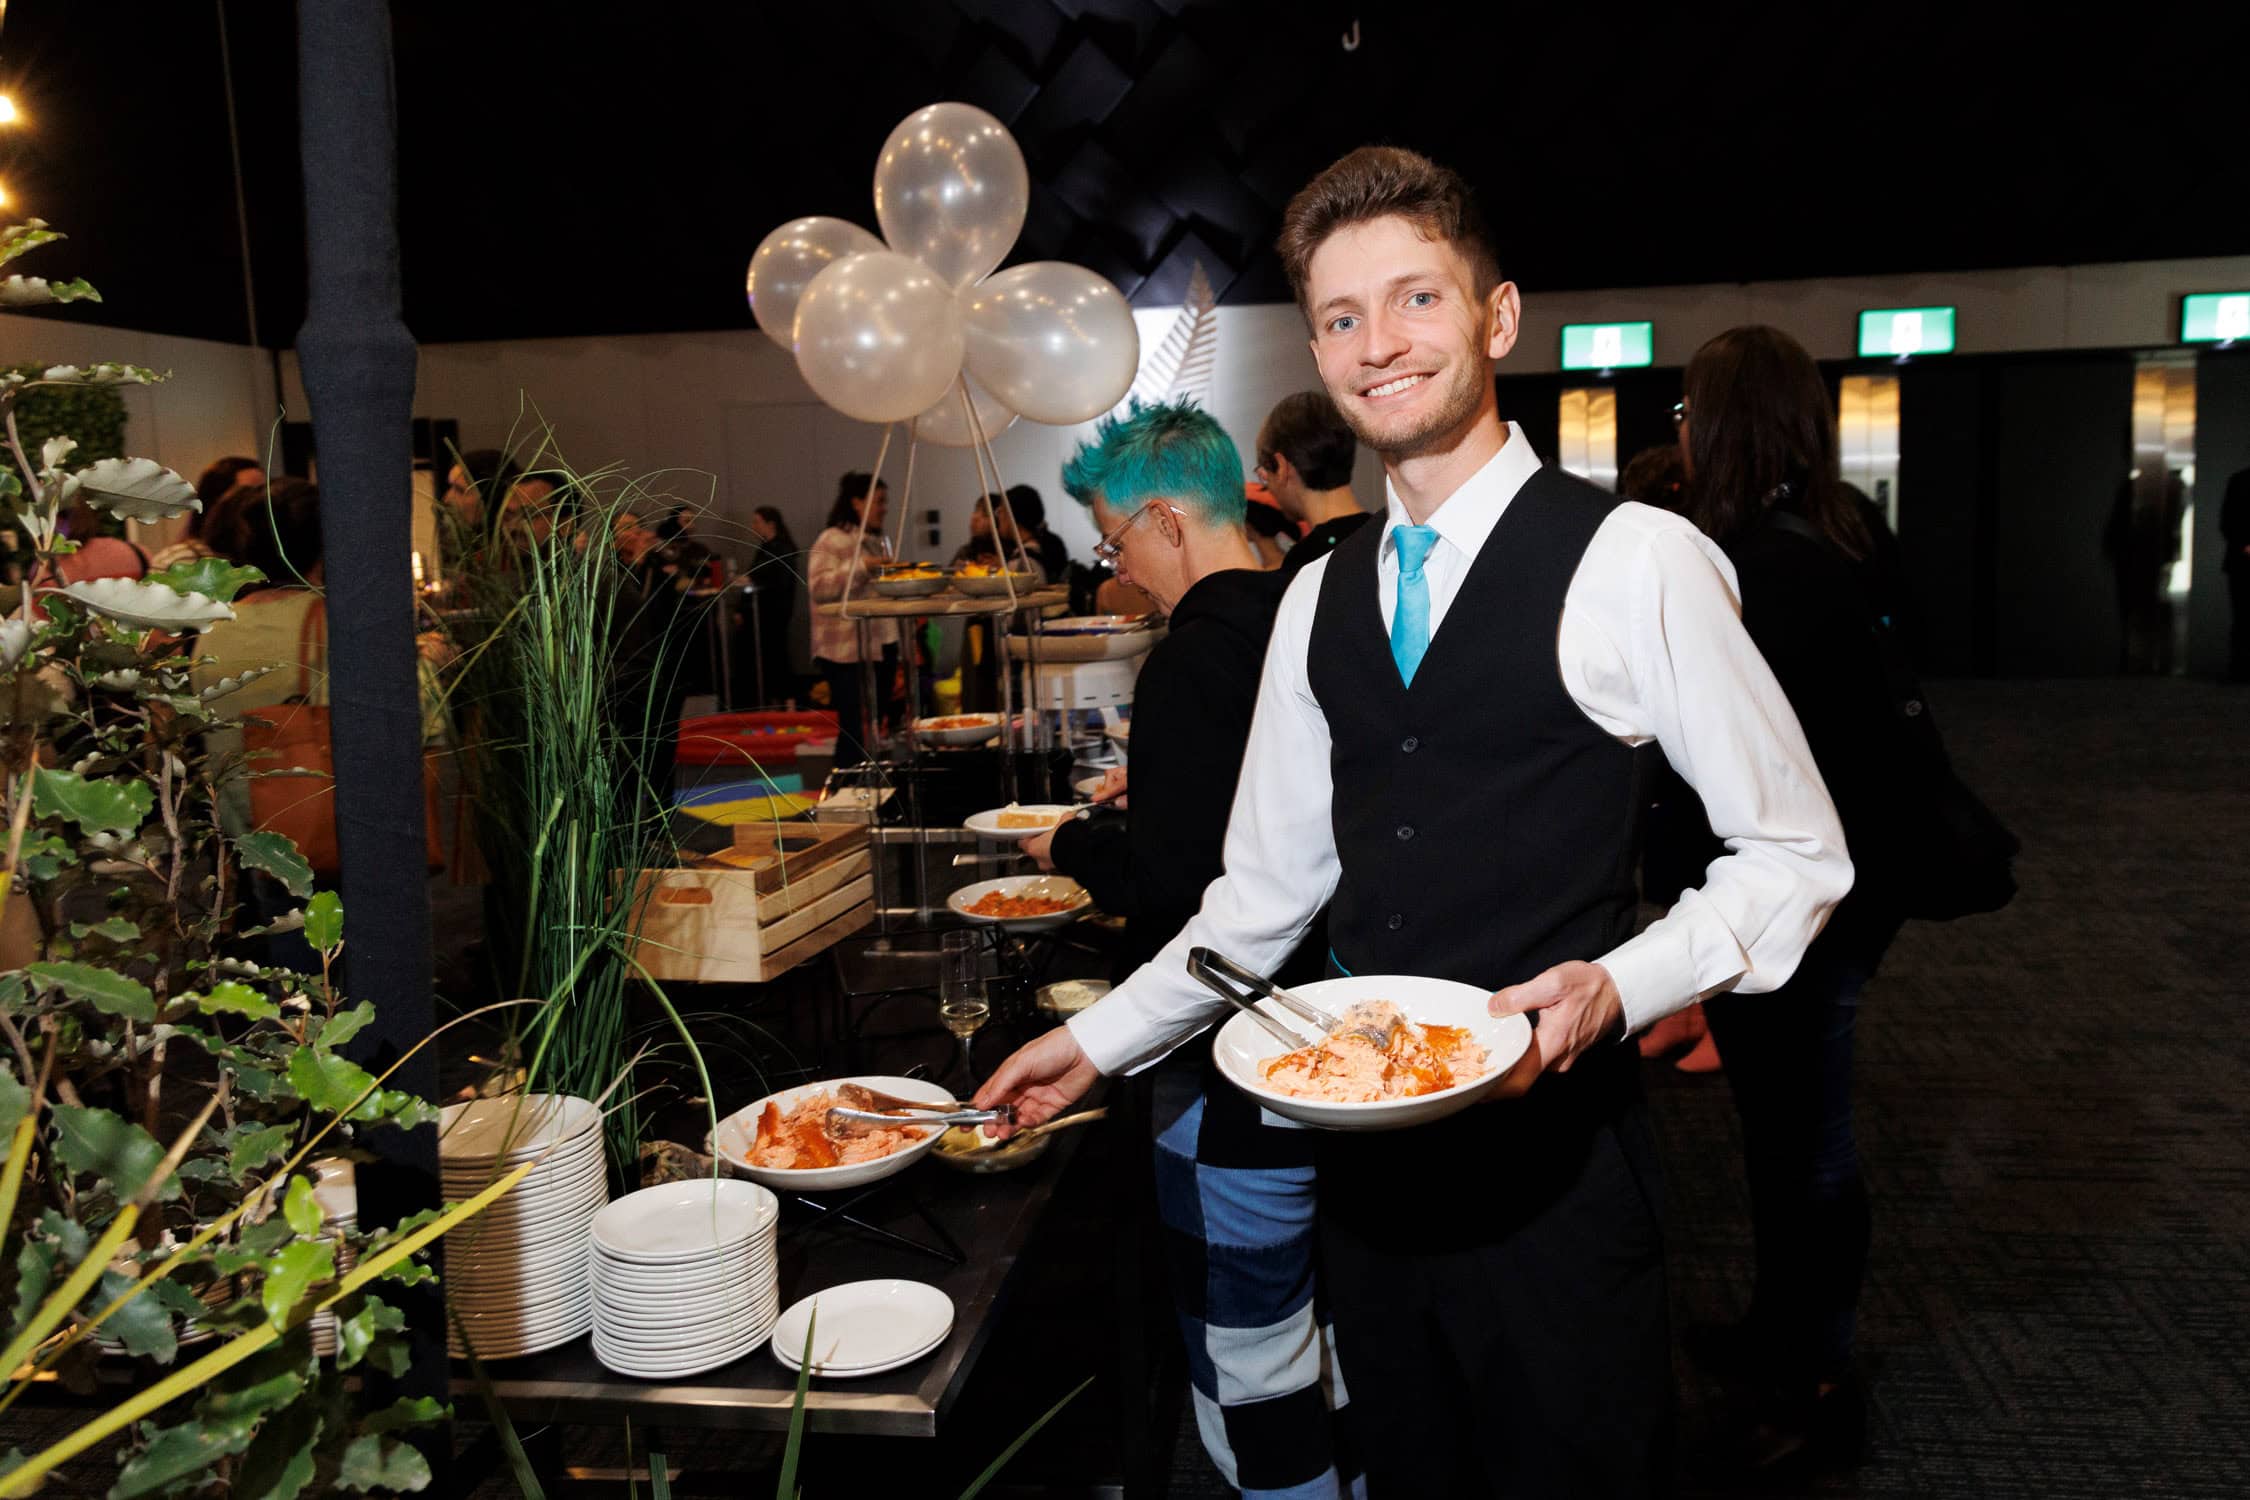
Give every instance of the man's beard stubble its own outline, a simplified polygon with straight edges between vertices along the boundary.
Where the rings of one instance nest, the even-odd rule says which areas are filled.
[[[1466,361],[1454,366],[1436,403],[1424,415],[1403,429],[1386,431],[1367,422],[1356,402],[1338,402],[1338,408],[1357,438],[1385,460],[1402,460],[1441,447],[1473,417],[1482,399],[1479,381],[1488,378],[1477,369],[1478,361]]]

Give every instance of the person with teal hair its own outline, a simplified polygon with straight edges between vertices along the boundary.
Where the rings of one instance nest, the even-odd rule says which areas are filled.
[[[1104,911],[1126,918],[1118,978],[1150,959],[1192,918],[1204,888],[1221,874],[1229,816],[1250,733],[1262,664],[1287,580],[1262,568],[1245,531],[1244,472],[1235,442],[1209,413],[1187,402],[1136,406],[1101,425],[1063,470],[1064,489],[1089,509],[1103,538],[1095,553],[1157,602],[1169,618],[1169,635],[1150,653],[1134,689],[1130,820],[1104,813],[1068,823],[1024,846],[1033,859],[1086,885]],[[1351,1493],[1356,1470],[1336,1440],[1336,1407],[1344,1398],[1329,1331],[1315,1313],[1313,1165],[1307,1132],[1264,1124],[1254,1103],[1215,1074],[1207,1037],[1168,1056],[1145,1074],[1160,1213],[1201,1438],[1222,1475],[1248,1497],[1329,1497]],[[1283,982],[1317,978],[1325,943],[1316,924]],[[1126,780],[1112,771],[1102,796],[1123,806]]]

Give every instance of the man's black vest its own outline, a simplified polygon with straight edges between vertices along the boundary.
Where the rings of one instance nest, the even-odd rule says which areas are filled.
[[[1428,975],[1495,989],[1530,979],[1563,960],[1595,960],[1633,933],[1642,758],[1587,718],[1562,683],[1556,652],[1564,599],[1588,545],[1618,498],[1558,470],[1542,467],[1508,504],[1448,608],[1410,687],[1400,681],[1377,598],[1381,525],[1367,525],[1338,545],[1327,564],[1309,644],[1308,679],[1331,732],[1332,820],[1342,875],[1328,915],[1333,957],[1347,973]],[[1525,1153],[1574,1155],[1596,1126],[1635,1098],[1634,1048],[1600,1045],[1568,1074],[1543,1078],[1526,1100],[1473,1108],[1440,1124],[1393,1135],[1323,1142],[1342,1155],[1373,1154],[1363,1170],[1323,1171],[1323,1202],[1339,1202],[1383,1180],[1378,1206],[1386,1216],[1423,1193],[1402,1179],[1430,1173],[1432,1193],[1473,1154],[1497,1153],[1502,1175],[1520,1168]],[[1537,1190],[1510,1196],[1517,1211],[1536,1207]]]

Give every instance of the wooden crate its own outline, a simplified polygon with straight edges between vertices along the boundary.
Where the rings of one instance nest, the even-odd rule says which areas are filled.
[[[658,980],[735,983],[768,981],[873,921],[872,851],[866,827],[792,824],[737,827],[733,848],[680,868],[639,872],[638,897],[643,903],[637,951],[639,962]]]

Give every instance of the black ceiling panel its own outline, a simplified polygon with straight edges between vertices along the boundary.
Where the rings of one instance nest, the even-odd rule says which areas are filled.
[[[1417,147],[1457,167],[1483,191],[1511,272],[1537,290],[2250,253],[2237,91],[2198,84],[2182,59],[2239,22],[2239,5],[2172,5],[2159,26],[2032,30],[2021,12],[1909,1],[1866,12],[1768,2],[1716,7],[1481,7],[1408,0],[1363,12],[1354,0],[840,0],[819,7],[687,4],[577,8],[523,0],[392,4],[398,81],[401,239],[408,324],[423,341],[745,327],[741,267],[761,237],[789,217],[828,212],[873,227],[870,171],[890,127],[928,102],[965,98],[1010,121],[1035,176],[1033,204],[1013,259],[1079,258],[1146,303],[1174,297],[1198,257],[1230,301],[1287,298],[1271,249],[1282,207],[1312,173],[1354,146],[1377,140]],[[103,319],[161,331],[239,340],[249,325],[213,6],[112,0],[15,0],[0,32],[0,82],[25,108],[25,124],[0,133],[0,173],[17,207],[72,233],[24,270],[90,276],[104,291]],[[259,336],[284,344],[302,320],[304,288],[291,6],[227,0]]]

